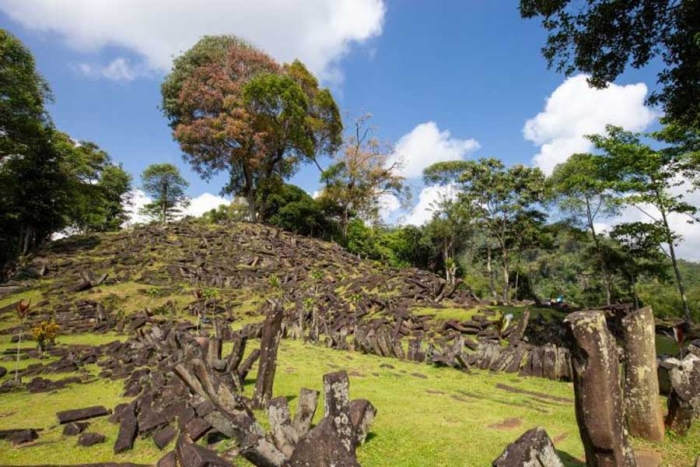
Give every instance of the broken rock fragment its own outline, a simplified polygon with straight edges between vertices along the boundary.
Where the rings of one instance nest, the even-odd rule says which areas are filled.
[[[509,445],[499,457],[493,461],[492,467],[522,467],[526,466],[549,467],[565,467],[559,457],[551,440],[546,432],[543,428],[537,427],[526,432],[513,443]]]

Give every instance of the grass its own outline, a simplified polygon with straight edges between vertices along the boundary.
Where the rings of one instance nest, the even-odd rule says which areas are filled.
[[[348,371],[351,381],[351,398],[367,398],[377,407],[378,414],[366,444],[358,450],[358,460],[366,467],[415,466],[487,465],[502,452],[503,448],[530,427],[544,426],[568,466],[580,466],[583,453],[574,416],[572,384],[533,378],[521,378],[514,375],[477,371],[467,374],[459,371],[353,353],[335,351],[284,339],[281,343],[274,394],[287,396],[294,411],[300,387],[322,390],[322,374],[342,369]],[[44,428],[39,440],[30,446],[16,447],[0,441],[0,464],[27,465],[31,464],[96,462],[110,460],[124,462],[155,462],[161,455],[149,440],[139,440],[133,452],[113,456],[112,447],[119,428],[102,420],[94,421],[91,430],[107,435],[107,443],[88,448],[77,447],[75,438],[63,437],[55,419],[56,411],[99,404],[111,408],[125,400],[120,397],[123,382],[100,380],[86,385],[80,385],[46,394],[11,393],[0,396],[0,429],[23,427]],[[700,428],[696,425],[687,438],[680,439],[670,436],[668,441],[658,446],[635,440],[635,446],[662,452],[667,466],[686,467],[700,452]],[[570,399],[572,403],[561,403],[534,396],[513,393],[497,388],[498,383],[530,391]],[[65,343],[95,343],[96,336],[64,336]],[[516,426],[507,429],[495,426],[507,419],[517,419]],[[251,396],[256,367],[249,377],[245,393]],[[115,338],[114,334],[98,338],[106,343]],[[316,414],[316,422],[322,417],[323,408],[321,403]],[[94,375],[99,369],[92,365],[89,369]],[[249,351],[257,344],[252,341]]]

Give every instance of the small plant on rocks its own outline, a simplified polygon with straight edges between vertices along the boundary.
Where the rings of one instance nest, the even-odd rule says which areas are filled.
[[[48,345],[54,345],[60,329],[60,326],[53,321],[48,322],[44,321],[38,326],[32,328],[32,333],[34,340],[36,340],[40,350],[42,357]]]

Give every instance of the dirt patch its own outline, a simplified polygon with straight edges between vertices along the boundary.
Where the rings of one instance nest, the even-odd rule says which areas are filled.
[[[557,436],[553,439],[553,442],[555,445],[568,438],[568,433],[565,432]]]
[[[457,395],[450,395],[451,398],[460,402],[466,402],[466,403],[470,402],[470,400],[463,396]]]
[[[658,467],[661,465],[662,459],[661,455],[655,451],[643,450],[637,450],[634,454],[636,459],[637,467]]]
[[[434,395],[441,395],[446,394],[442,391],[436,390],[432,390],[428,389],[427,391],[426,389],[426,393]]]
[[[413,376],[417,378],[423,379],[427,379],[429,378],[425,375],[420,373],[415,372],[417,373],[411,373],[411,376]]]
[[[364,374],[354,370],[347,373],[351,376],[356,377],[365,377],[365,375]]]
[[[549,395],[550,394],[541,393],[533,391],[529,391],[500,383],[496,384],[496,388],[504,390],[508,392],[520,394],[524,394],[540,398],[558,402],[568,404],[573,404],[574,400],[572,399]]]
[[[488,428],[496,429],[501,430],[509,430],[514,429],[522,425],[523,421],[519,418],[507,418],[495,424],[489,425]]]

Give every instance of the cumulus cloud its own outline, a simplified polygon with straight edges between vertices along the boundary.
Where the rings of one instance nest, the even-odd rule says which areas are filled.
[[[219,205],[228,205],[231,201],[231,199],[227,199],[210,193],[204,193],[191,199],[189,206],[183,211],[183,215],[191,215],[197,217],[212,209],[216,209]]]
[[[79,51],[92,52],[109,47],[119,47],[132,51],[143,59],[143,68],[165,72],[169,70],[173,57],[188,49],[203,35],[234,34],[245,39],[266,51],[281,61],[301,60],[314,72],[326,79],[338,78],[338,61],[349,52],[353,44],[361,44],[381,34],[386,8],[383,0],[180,0],[176,1],[168,0],[0,0],[0,9],[12,19],[29,29],[57,34],[68,46]]]
[[[190,203],[182,212],[182,216],[190,215],[197,217],[212,209],[214,209],[223,204],[228,205],[232,200],[205,192],[195,197],[191,198]],[[125,224],[130,225],[151,222],[150,218],[139,213],[144,206],[153,201],[150,197],[140,189],[134,189],[131,193],[131,203],[127,210],[129,221]]]
[[[457,191],[454,186],[429,186],[425,187],[421,190],[417,204],[411,210],[403,220],[402,223],[406,225],[414,225],[419,226],[424,224],[432,218],[433,214],[441,201],[455,199]]]
[[[388,163],[398,163],[402,175],[407,178],[422,178],[423,170],[434,163],[447,161],[464,159],[468,153],[477,150],[480,146],[477,140],[453,138],[448,130],[441,131],[433,120],[418,125],[410,132],[400,138],[396,144],[394,153]]]
[[[544,111],[526,122],[523,131],[524,138],[539,146],[539,153],[533,157],[533,163],[549,175],[556,165],[565,161],[574,153],[591,151],[592,145],[584,135],[603,133],[607,124],[619,126],[632,131],[643,131],[657,116],[652,109],[645,106],[644,102],[647,92],[647,86],[642,83],[621,86],[613,84],[602,90],[590,88],[584,75],[577,75],[566,80],[547,98]]]

